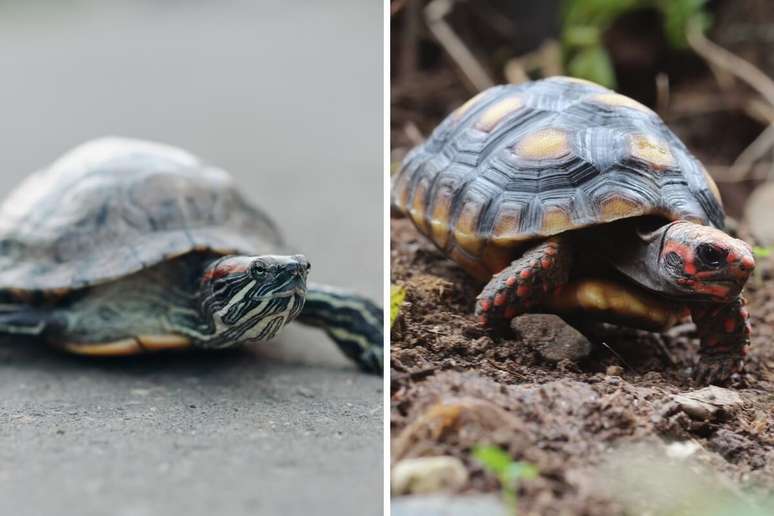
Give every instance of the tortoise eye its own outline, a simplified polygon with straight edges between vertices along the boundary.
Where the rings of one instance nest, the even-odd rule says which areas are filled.
[[[696,250],[697,256],[702,263],[710,267],[715,268],[719,267],[726,259],[727,251],[711,244],[704,243],[699,245]]]
[[[682,270],[683,266],[683,261],[681,257],[677,253],[673,252],[668,252],[664,258],[667,265],[673,268]]]

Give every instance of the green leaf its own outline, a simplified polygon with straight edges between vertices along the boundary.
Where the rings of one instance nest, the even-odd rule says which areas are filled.
[[[522,480],[529,480],[537,478],[539,472],[536,466],[523,462],[511,462],[503,473],[503,480],[512,483]]]
[[[664,18],[664,29],[667,37],[671,45],[677,48],[682,48],[687,46],[686,34],[690,24],[696,23],[703,32],[710,26],[710,16],[704,9],[707,0],[657,0],[656,5],[661,12]]]
[[[579,50],[568,64],[568,70],[571,76],[589,80],[610,88],[614,88],[616,84],[615,76],[612,64],[609,56],[606,50],[601,46],[594,46]]]
[[[588,25],[569,26],[564,32],[563,37],[565,45],[576,47],[587,46],[597,46],[601,44],[600,32],[597,27]]]
[[[406,293],[404,288],[396,285],[391,285],[391,299],[390,322],[391,327],[399,315],[401,306],[404,302]]]
[[[485,469],[495,474],[499,477],[508,469],[512,462],[511,456],[497,446],[489,445],[476,445],[473,450],[473,455],[476,460],[480,462]]]
[[[757,247],[753,247],[753,253],[755,257],[763,258],[768,257],[774,252],[774,247],[761,247],[755,246]]]

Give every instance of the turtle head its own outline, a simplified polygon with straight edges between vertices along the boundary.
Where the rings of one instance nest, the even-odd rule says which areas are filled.
[[[663,280],[681,297],[702,300],[722,302],[730,301],[738,295],[755,267],[755,262],[751,248],[746,242],[732,237],[718,229],[685,221],[676,221],[664,227],[658,259],[658,269]]]
[[[202,315],[208,324],[207,338],[204,347],[226,347],[237,343],[261,341],[273,338],[283,326],[296,318],[303,308],[306,292],[306,278],[311,265],[302,255],[288,256],[266,255],[253,257],[243,256],[229,256],[221,258],[211,264],[204,272],[200,289],[200,303]]]

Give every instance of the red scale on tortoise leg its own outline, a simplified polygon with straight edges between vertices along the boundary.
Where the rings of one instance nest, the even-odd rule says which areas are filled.
[[[692,309],[692,317],[696,325],[701,344],[700,351],[700,359],[697,365],[695,377],[699,383],[723,382],[733,374],[742,371],[743,361],[750,343],[750,331],[749,315],[745,307],[745,300],[741,295],[729,303],[721,305],[697,306]]]
[[[532,306],[539,305],[547,295],[566,282],[569,274],[569,247],[565,241],[558,243],[559,238],[541,242],[531,249],[527,250],[524,254],[495,276],[485,287],[479,297],[476,314],[483,325],[498,326],[518,315],[529,311]]]

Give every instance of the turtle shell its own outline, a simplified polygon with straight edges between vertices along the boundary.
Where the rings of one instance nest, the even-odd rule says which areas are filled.
[[[450,114],[423,144],[409,152],[393,182],[393,204],[409,216],[419,230],[449,256],[482,280],[503,268],[514,258],[514,250],[530,241],[581,228],[626,218],[653,215],[670,220],[682,219],[722,228],[724,216],[718,189],[706,170],[654,112],[636,101],[595,84],[564,76],[521,84],[497,86],[484,91]]]
[[[69,290],[111,281],[175,257],[196,251],[224,254],[264,254],[278,251],[282,244],[282,238],[270,218],[245,200],[228,174],[222,170],[208,166],[189,153],[166,145],[127,139],[107,138],[85,143],[71,151],[47,168],[30,176],[6,198],[0,207],[0,289],[19,291]]]

